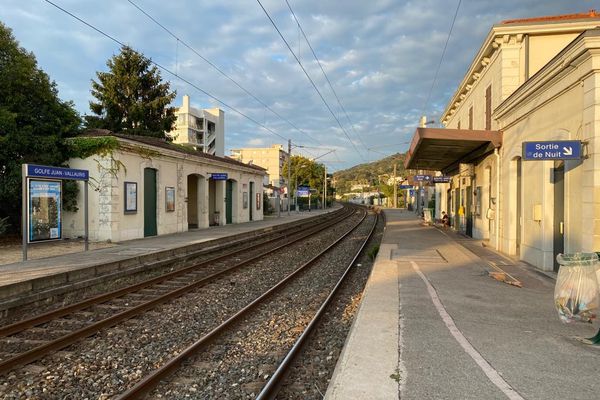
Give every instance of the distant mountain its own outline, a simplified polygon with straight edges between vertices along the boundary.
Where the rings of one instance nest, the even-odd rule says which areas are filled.
[[[393,174],[393,167],[396,163],[396,176],[407,176],[404,167],[405,153],[398,153],[373,162],[356,165],[348,169],[335,172],[333,175],[336,190],[338,194],[350,192],[352,186],[361,184],[365,185],[374,186],[378,185],[380,182],[384,184],[388,181],[384,175],[386,175],[391,178]]]

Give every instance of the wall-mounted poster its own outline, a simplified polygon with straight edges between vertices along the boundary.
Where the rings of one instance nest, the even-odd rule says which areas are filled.
[[[256,209],[259,210],[261,209],[261,193],[256,193]]]
[[[173,187],[166,187],[165,189],[166,203],[166,211],[169,212],[175,211],[175,188]]]
[[[248,207],[248,192],[243,192],[243,209],[247,209]]]
[[[125,201],[124,206],[124,213],[137,213],[137,182],[124,182],[124,197]]]
[[[29,229],[29,242],[59,239],[62,237],[61,226],[61,213],[62,191],[61,181],[41,180],[29,179],[28,217]]]

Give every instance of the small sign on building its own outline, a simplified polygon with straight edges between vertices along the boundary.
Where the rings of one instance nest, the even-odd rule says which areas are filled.
[[[433,183],[448,183],[451,181],[451,177],[449,176],[434,176],[433,179]]]
[[[524,161],[537,160],[576,160],[581,159],[582,149],[581,141],[577,140],[571,140],[567,141],[539,141],[523,142],[522,146],[522,156]]]
[[[226,173],[211,173],[211,178],[209,179],[216,180],[227,180],[228,178],[228,174]]]

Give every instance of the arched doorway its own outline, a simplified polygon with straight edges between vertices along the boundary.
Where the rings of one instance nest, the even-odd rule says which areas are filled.
[[[152,168],[144,168],[144,198],[143,202],[144,206],[144,237],[153,236],[157,236],[157,178],[156,180],[157,170]]]

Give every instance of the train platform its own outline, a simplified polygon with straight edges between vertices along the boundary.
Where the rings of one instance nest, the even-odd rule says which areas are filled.
[[[244,223],[212,227],[205,229],[196,229],[181,233],[157,236],[114,243],[109,247],[83,251],[83,242],[80,243],[80,251],[60,255],[62,242],[50,242],[33,244],[30,249],[59,255],[0,265],[0,311],[60,294],[66,287],[84,288],[101,277],[110,278],[122,276],[133,270],[140,270],[148,266],[168,262],[177,257],[198,251],[206,247],[208,242],[228,237],[233,240],[237,236],[246,235],[251,232],[257,235],[300,220],[337,210],[340,206],[328,209],[297,212],[281,212],[281,216],[266,216],[263,220]],[[3,252],[11,251],[22,254],[20,245],[10,250],[2,248]]]
[[[325,396],[326,400],[369,399],[572,399],[600,398],[600,348],[582,343],[578,338],[594,336],[598,326],[580,323],[567,325],[560,322],[553,303],[554,280],[529,266],[495,252],[482,242],[461,236],[451,231],[423,225],[413,212],[385,209],[387,223],[382,242],[357,315]],[[492,266],[499,266],[522,283],[520,288],[492,278],[488,274],[498,270]]]

